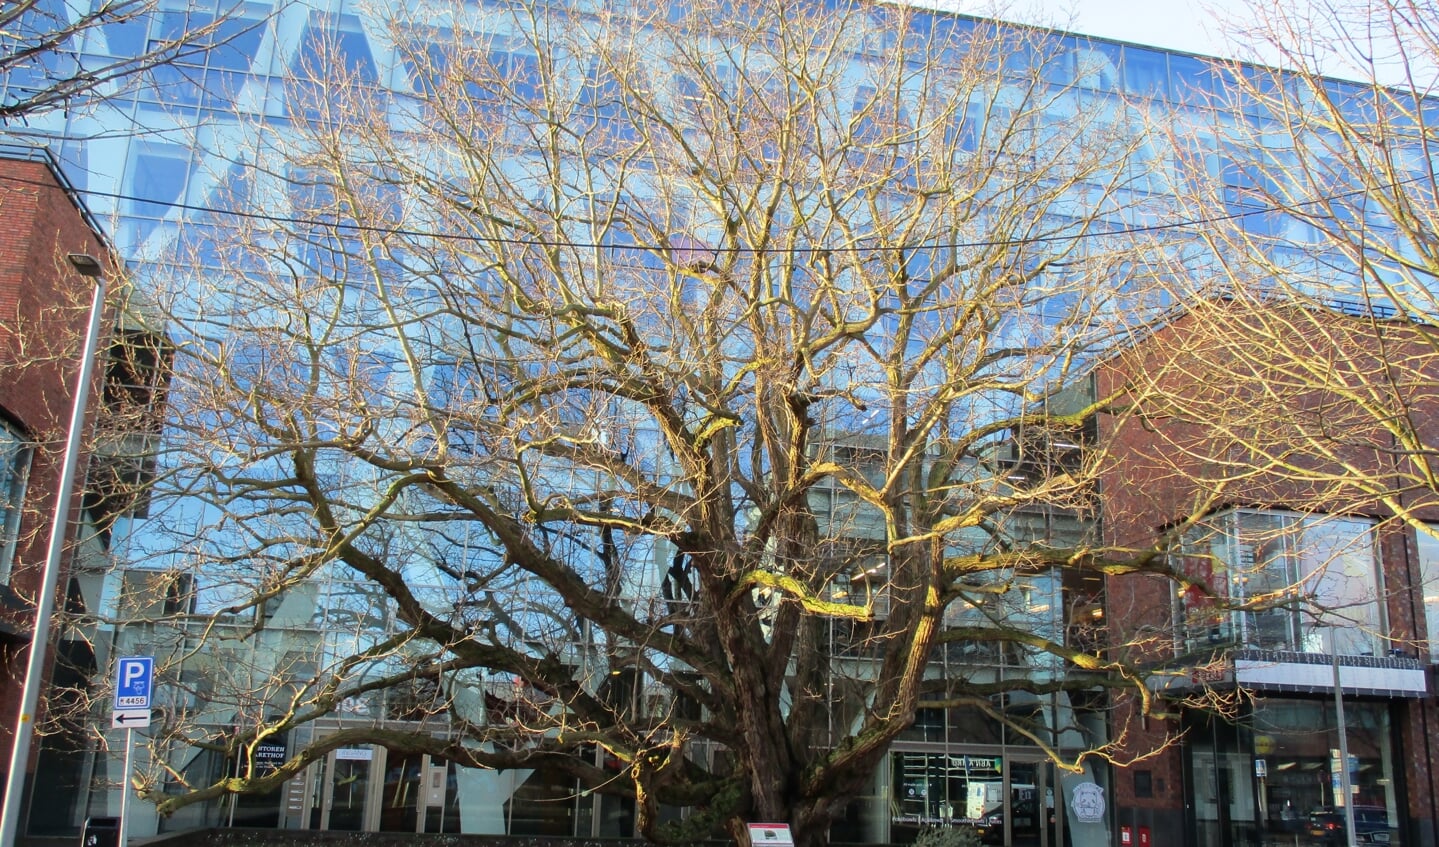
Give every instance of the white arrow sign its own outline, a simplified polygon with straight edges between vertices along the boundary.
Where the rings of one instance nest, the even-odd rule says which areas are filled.
[[[116,710],[112,712],[112,728],[120,728],[131,729],[148,727],[151,723],[151,710],[147,708],[134,710]]]

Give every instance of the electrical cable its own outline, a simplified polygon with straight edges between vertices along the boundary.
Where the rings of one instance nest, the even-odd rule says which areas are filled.
[[[1322,205],[1351,197],[1366,195],[1372,189],[1360,188],[1295,203],[1286,207],[1268,206],[1224,214],[1162,223],[1072,234],[960,242],[862,246],[757,248],[753,247],[706,248],[717,254],[732,255],[789,255],[936,250],[981,249],[1088,240],[1093,238],[1148,234],[1198,227],[1276,213],[1305,206]],[[192,212],[297,226],[325,227],[347,232],[525,247],[628,250],[662,252],[683,249],[671,244],[617,244],[551,239],[490,236],[435,232],[413,229],[279,215],[148,198],[76,187],[72,189],[77,194],[126,202],[136,202]],[[40,187],[54,187],[51,183],[0,174],[3,181]],[[1383,188],[1397,189],[1407,184],[1428,178],[1425,174],[1386,184]]]

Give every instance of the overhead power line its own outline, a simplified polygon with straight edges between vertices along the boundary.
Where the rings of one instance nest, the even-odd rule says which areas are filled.
[[[630,250],[659,253],[685,249],[696,251],[706,249],[718,254],[764,255],[977,249],[1079,241],[1103,237],[1147,234],[1199,227],[1277,213],[1288,213],[1291,209],[1323,205],[1366,194],[1372,189],[1361,188],[1318,197],[1284,206],[1264,205],[1225,214],[1114,229],[1087,230],[1081,233],[943,243],[852,245],[833,247],[714,247],[681,248],[673,244],[623,244],[536,238],[475,235],[366,224],[350,221],[299,217],[162,200],[75,187],[74,192],[86,196],[141,203],[186,211],[286,225],[331,228],[339,231],[486,244],[551,248]],[[52,187],[51,183],[0,174],[2,181],[40,187]],[[1374,187],[1387,190],[1428,179],[1424,174]]]

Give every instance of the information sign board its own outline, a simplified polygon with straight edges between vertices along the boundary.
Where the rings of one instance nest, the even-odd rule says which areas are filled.
[[[153,657],[127,657],[118,659],[114,704],[115,710],[127,710],[150,709],[152,704]]]
[[[752,847],[793,847],[794,843],[791,831],[788,824],[780,823],[748,823],[748,830]]]
[[[151,721],[151,711],[153,695],[153,657],[125,657],[117,660],[112,717],[112,728],[134,729],[148,727]]]

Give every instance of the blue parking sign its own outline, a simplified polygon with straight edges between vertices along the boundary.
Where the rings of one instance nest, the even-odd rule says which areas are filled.
[[[115,710],[138,709],[150,709],[153,690],[153,657],[128,657],[118,659],[114,704]]]

